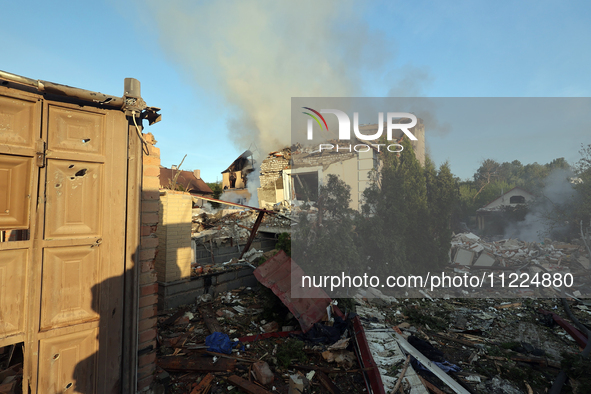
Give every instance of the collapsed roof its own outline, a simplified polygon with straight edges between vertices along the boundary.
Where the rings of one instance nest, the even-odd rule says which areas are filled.
[[[189,171],[184,171],[162,167],[160,169],[160,188],[169,188],[172,184],[175,177],[179,172],[176,182],[177,185],[181,186],[186,191],[192,194],[213,194],[213,192],[209,186],[199,177],[195,176],[195,172]]]
[[[254,170],[253,166],[253,162],[249,159],[252,155],[252,152],[250,150],[246,150],[225,170],[222,173],[242,171]]]

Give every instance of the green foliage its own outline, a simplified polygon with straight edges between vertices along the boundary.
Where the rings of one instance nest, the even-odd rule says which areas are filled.
[[[313,275],[321,269],[323,273],[332,272],[349,272],[359,260],[354,238],[354,223],[353,218],[355,213],[349,206],[351,201],[350,194],[350,186],[335,175],[330,174],[327,178],[326,184],[320,186],[317,204],[317,213],[313,215],[308,215],[307,211],[303,211],[298,218],[298,225],[292,240],[292,256],[297,263],[306,265],[304,271],[309,275]]]
[[[298,363],[303,363],[307,361],[307,357],[304,351],[304,342],[293,338],[290,338],[283,342],[278,348],[276,356],[278,365],[284,368],[288,368],[288,367],[294,360]]]
[[[288,233],[281,233],[280,235],[279,233],[278,241],[275,246],[276,249],[283,250],[287,255],[291,257],[291,235]]]
[[[591,375],[588,373],[591,369],[591,359],[587,358],[583,358],[580,354],[576,354],[562,353],[561,368],[565,370],[569,378],[576,381],[576,393],[587,393],[591,392]]]
[[[352,298],[336,298],[335,301],[337,301],[337,305],[342,312],[345,313],[345,311],[355,311],[355,308],[356,304],[354,299]]]
[[[384,163],[379,177],[380,181],[375,183],[364,192],[364,203],[357,226],[358,232],[365,241],[359,246],[368,257],[371,268],[376,267],[377,271],[371,273],[389,275],[393,272],[405,274],[424,272],[441,266],[446,263],[451,240],[451,232],[450,225],[452,213],[458,203],[458,186],[446,162],[437,170],[429,159],[423,168],[416,158],[410,142],[405,139],[401,143],[404,148],[402,152],[395,154],[386,152],[382,154]]]
[[[289,313],[289,309],[285,306],[279,298],[274,294],[272,290],[264,286],[260,286],[261,288],[260,292],[258,296],[260,300],[263,310],[261,317],[268,321],[276,321],[282,325],[285,321],[285,316]]]
[[[222,186],[222,182],[210,182],[206,183],[211,189],[213,191],[212,198],[217,199],[219,199],[223,192]],[[221,203],[211,202],[212,207],[218,209],[221,205]]]
[[[570,218],[577,228],[581,220],[583,222],[585,227],[590,224],[591,220],[591,143],[585,147],[582,144],[581,155],[581,159],[577,162],[575,166],[577,182],[574,186],[575,192],[575,198],[572,217]]]

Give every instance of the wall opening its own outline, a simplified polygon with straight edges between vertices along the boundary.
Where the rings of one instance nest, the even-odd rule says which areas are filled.
[[[525,197],[523,196],[518,195],[516,196],[511,196],[510,199],[510,203],[513,204],[518,204],[525,203]]]
[[[318,172],[313,172],[311,173],[300,173],[292,174],[292,183],[294,187],[295,193],[295,199],[302,201],[317,201],[318,197]]]
[[[0,230],[0,242],[23,241],[28,241],[30,238],[30,233],[28,229],[24,229],[26,230]]]

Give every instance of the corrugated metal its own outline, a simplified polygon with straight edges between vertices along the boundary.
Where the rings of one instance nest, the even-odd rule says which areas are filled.
[[[282,251],[280,252],[257,268],[254,272],[255,276],[260,283],[272,290],[289,309],[296,319],[298,320],[303,331],[306,332],[317,322],[321,321],[326,316],[326,307],[331,303],[331,298],[320,288],[313,288],[305,292],[310,298],[292,298],[292,278],[298,279],[295,283],[300,282],[299,278],[303,276],[303,270]]]
[[[289,309],[300,323],[303,332],[307,332],[315,323],[321,321],[325,316],[327,307],[332,299],[320,288],[314,288],[306,292],[311,298],[291,298],[292,277],[299,279],[294,283],[299,283],[304,272],[291,258],[281,251],[255,270],[254,274],[259,282],[273,291]],[[352,319],[353,325],[354,339],[357,345],[356,353],[361,366],[365,369],[364,376],[369,393],[381,394],[385,393],[379,371],[370,351],[363,327],[358,316]],[[342,318],[346,318],[336,305],[333,313]]]

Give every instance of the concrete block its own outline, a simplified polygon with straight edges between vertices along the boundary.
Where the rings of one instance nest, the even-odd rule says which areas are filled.
[[[230,281],[236,279],[236,271],[232,271],[228,272],[218,275],[218,283],[221,283]]]
[[[240,287],[244,286],[245,287],[254,287],[258,286],[259,283],[256,278],[255,279],[254,275],[250,276],[244,277],[240,279],[241,286],[238,287]]]
[[[239,278],[250,276],[252,276],[254,271],[253,269],[249,267],[249,268],[242,269],[238,271],[236,271],[236,277]]]
[[[199,289],[204,289],[204,279],[202,278],[192,280],[184,280],[176,282],[170,283],[161,283],[160,287],[165,289],[164,294],[165,296],[169,296],[189,291],[193,291]]]
[[[475,262],[474,265],[477,266],[492,266],[495,262],[496,260],[494,256],[490,254],[486,253],[482,253]]]
[[[459,248],[455,254],[454,263],[467,266],[471,265],[474,258],[474,252],[464,249]]]

